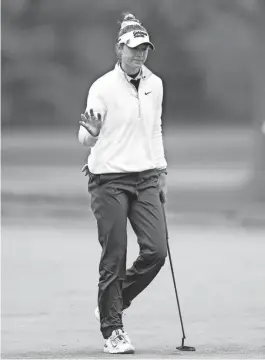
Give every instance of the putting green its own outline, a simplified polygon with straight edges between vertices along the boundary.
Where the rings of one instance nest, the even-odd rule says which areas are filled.
[[[102,341],[98,323],[94,317],[94,309],[96,305],[99,250],[94,221],[76,220],[72,222],[55,219],[46,219],[44,223],[31,224],[29,220],[14,223],[2,222],[2,358],[90,358],[109,357],[102,353]],[[196,353],[181,354],[181,358],[265,358],[264,340],[265,328],[264,306],[265,292],[264,232],[233,227],[217,226],[205,228],[199,227],[177,227],[169,220],[170,243],[181,307],[187,337],[186,344],[196,346]],[[134,302],[124,318],[124,324],[137,350],[136,358],[173,358],[179,353],[174,349],[181,344],[181,332],[168,260],[160,273],[151,285]],[[138,252],[136,240],[129,227],[128,266],[132,263]]]

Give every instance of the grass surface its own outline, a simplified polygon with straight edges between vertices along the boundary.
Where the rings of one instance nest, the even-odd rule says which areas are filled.
[[[35,217],[55,216],[68,216],[79,217],[86,213],[88,203],[87,188],[87,180],[80,171],[86,160],[88,150],[77,142],[74,129],[65,131],[53,131],[42,130],[27,132],[4,132],[2,143],[2,187],[3,211],[5,217],[17,217],[26,215]],[[165,146],[168,162],[168,182],[169,196],[168,207],[171,213],[200,212],[205,212],[209,214],[220,211],[230,213],[242,208],[246,195],[244,190],[252,176],[252,166],[253,144],[252,131],[248,129],[200,128],[183,129],[178,128],[165,131]]]
[[[152,284],[134,302],[124,318],[124,324],[137,349],[135,357],[146,358],[160,357],[225,358],[265,358],[264,340],[265,328],[264,303],[265,299],[265,271],[264,254],[265,250],[264,233],[252,230],[248,231],[235,227],[191,228],[177,227],[170,222],[170,242],[187,339],[185,343],[196,347],[197,353],[180,354],[175,348],[181,344],[181,331],[169,265],[168,261]],[[51,222],[50,224],[34,226],[28,223],[17,225],[4,224],[2,235],[2,358],[77,358],[104,357],[102,350],[102,340],[99,330],[99,325],[94,316],[97,295],[98,263],[100,252],[94,224],[85,222],[65,223]],[[131,229],[129,229],[128,266],[137,255],[138,247]]]
[[[180,129],[166,132],[165,143],[169,165],[168,185],[169,195],[167,206],[171,249],[187,338],[186,344],[197,347],[196,353],[179,353],[175,348],[181,344],[181,330],[168,260],[154,282],[134,302],[124,318],[125,326],[137,350],[135,358],[265,358],[265,318],[264,311],[265,295],[264,228],[245,227],[238,214],[246,204],[244,188],[251,176],[252,135],[250,130],[226,129]],[[100,249],[97,239],[95,222],[89,207],[89,198],[86,191],[87,181],[80,172],[88,151],[77,143],[74,133],[39,130],[30,132],[4,132],[2,140],[2,358],[85,358],[112,357],[102,354],[102,340],[98,324],[94,317],[97,294],[98,268]],[[128,267],[137,256],[138,249],[135,237],[129,227]],[[264,209],[260,208],[257,213],[262,216]]]

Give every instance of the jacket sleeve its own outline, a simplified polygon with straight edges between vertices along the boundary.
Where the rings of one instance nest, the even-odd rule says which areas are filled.
[[[162,113],[163,91],[163,85],[161,80],[159,87],[159,92],[157,102],[157,106],[155,114],[155,121],[153,131],[153,137],[152,137],[154,153],[155,154],[156,166],[157,169],[166,169],[167,165],[167,162],[165,158],[164,148],[162,134]]]
[[[100,90],[100,84],[96,81],[91,87],[88,94],[87,101],[86,112],[89,113],[92,108],[96,117],[99,112],[100,112],[102,121],[104,121],[104,119],[106,112],[106,107],[102,97],[102,93]],[[93,147],[96,143],[98,139],[98,135],[97,137],[93,137],[84,127],[80,125],[79,131],[78,134],[78,139],[81,144],[88,147]]]

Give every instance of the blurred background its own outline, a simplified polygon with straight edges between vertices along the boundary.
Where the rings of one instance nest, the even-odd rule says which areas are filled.
[[[46,217],[73,218],[87,217],[90,213],[89,201],[86,189],[86,180],[81,174],[80,170],[88,154],[88,150],[79,145],[76,138],[80,113],[84,111],[88,89],[94,80],[112,68],[116,61],[114,47],[123,11],[130,11],[140,19],[148,30],[157,50],[149,55],[147,65],[163,79],[165,90],[163,124],[165,148],[169,165],[169,195],[168,208],[179,220],[192,221],[195,214],[199,221],[211,221],[214,216],[221,215],[227,220],[263,223],[264,217],[263,202],[265,198],[265,75],[264,34],[265,2],[261,0],[121,0],[44,0],[2,0],[2,219],[18,219],[30,217],[43,221]]]
[[[114,67],[116,61],[114,48],[123,11],[132,12],[150,32],[157,51],[149,53],[147,66],[164,80],[163,126],[164,142],[168,164],[168,200],[166,205],[173,259],[190,346],[196,346],[201,357],[231,357],[264,358],[264,285],[265,165],[265,0],[1,0],[2,37],[1,66],[2,82],[1,121],[2,200],[1,309],[1,341],[4,358],[77,358],[98,357],[102,342],[97,323],[93,317],[97,297],[98,263],[100,256],[96,223],[91,211],[86,178],[81,172],[90,151],[77,142],[78,121],[85,107],[88,90],[94,80]],[[172,354],[181,335],[176,310],[170,271],[167,261],[156,281],[136,301],[125,320],[141,356]],[[133,231],[128,227],[128,265],[137,257],[138,248]]]

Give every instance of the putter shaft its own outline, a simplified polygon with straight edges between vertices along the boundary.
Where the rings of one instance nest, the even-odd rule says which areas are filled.
[[[182,345],[176,348],[181,351],[196,351],[195,347],[187,346],[183,345],[186,338],[184,328],[182,316],[180,306],[178,295],[175,278],[174,272],[172,259],[170,250],[169,243],[168,229],[167,224],[165,211],[163,198],[161,196],[162,210],[165,224],[166,238],[169,261],[172,275],[172,276],[177,303],[179,315],[182,331],[183,336],[182,339]]]

